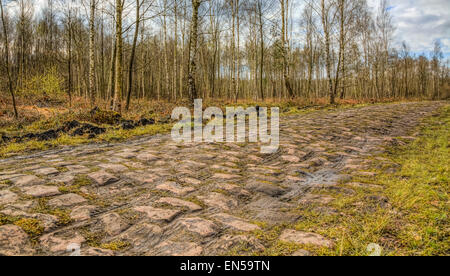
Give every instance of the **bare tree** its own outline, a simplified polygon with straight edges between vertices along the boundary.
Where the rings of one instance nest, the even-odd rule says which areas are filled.
[[[144,2],[143,0],[136,0],[136,14],[135,27],[135,31],[133,40],[131,53],[129,62],[128,81],[128,88],[126,106],[126,110],[129,110],[132,91],[133,77],[133,69],[136,51],[137,39],[138,39],[141,16],[140,11],[141,7]]]
[[[196,66],[197,49],[198,39],[198,28],[199,12],[199,8],[201,4],[201,0],[192,0],[193,14],[192,12],[191,29],[189,43],[189,66],[188,81],[189,93],[192,100],[196,99],[198,96],[195,80],[197,67]]]
[[[336,95],[334,88],[333,90],[332,69],[331,45],[331,36],[332,26],[335,17],[335,13],[331,15],[332,11],[332,4],[325,0],[321,0],[321,15],[323,31],[326,64],[326,68],[327,76],[330,101],[330,104],[335,104]]]
[[[15,118],[18,119],[18,113],[16,105],[16,101],[14,92],[13,87],[13,83],[10,70],[9,53],[9,48],[8,31],[6,25],[4,12],[3,1],[0,1],[1,16],[3,29],[4,43],[6,66],[7,75],[8,79],[8,88],[11,95],[14,113]]]
[[[116,0],[116,46],[116,59],[115,64],[116,62],[115,71],[115,89],[114,97],[113,110],[121,112],[121,104],[123,92],[123,48],[122,25],[122,20],[123,8],[124,0]]]
[[[89,30],[89,86],[91,101],[91,105],[93,106],[95,105],[96,97],[95,74],[95,31],[96,33],[95,26],[96,1],[97,0],[90,0],[90,7]]]
[[[289,76],[288,52],[287,45],[287,38],[286,36],[287,32],[287,28],[286,24],[287,20],[286,18],[287,10],[286,12],[287,6],[286,4],[285,6],[285,0],[280,0],[281,6],[281,13],[282,25],[281,36],[282,50],[281,50],[283,62],[283,73],[284,83],[288,93],[291,98],[295,98],[295,95],[292,88]]]

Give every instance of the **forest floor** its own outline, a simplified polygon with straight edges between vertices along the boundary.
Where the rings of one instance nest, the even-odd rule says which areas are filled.
[[[286,114],[281,118],[280,151],[270,155],[259,154],[260,144],[176,144],[168,134],[145,136],[124,142],[90,144],[59,148],[0,160],[0,255],[138,255],[357,255],[444,255],[450,252],[448,215],[449,207],[449,151],[450,107],[448,102],[423,102],[372,105],[353,108],[325,109],[310,112]]]

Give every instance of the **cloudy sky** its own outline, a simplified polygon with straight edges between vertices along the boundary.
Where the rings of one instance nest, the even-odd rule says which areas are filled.
[[[433,48],[433,41],[439,39],[443,45],[443,51],[448,59],[450,56],[450,0],[390,0],[391,12],[396,26],[395,41],[396,46],[400,45],[402,41],[406,41],[412,51],[418,54],[425,52],[426,53],[430,52]],[[379,4],[380,0],[368,0],[370,6],[375,7]]]

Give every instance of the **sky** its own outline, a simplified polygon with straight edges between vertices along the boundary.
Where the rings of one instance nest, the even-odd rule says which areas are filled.
[[[396,27],[396,31],[394,37],[394,46],[399,47],[403,41],[406,41],[411,51],[416,54],[427,53],[433,50],[434,40],[440,40],[443,46],[443,51],[446,58],[450,58],[450,0],[390,0],[389,3],[390,10],[393,17],[393,22]],[[375,9],[378,5],[380,0],[368,0],[369,5]]]

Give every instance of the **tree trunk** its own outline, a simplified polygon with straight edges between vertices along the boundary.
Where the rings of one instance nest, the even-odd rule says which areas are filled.
[[[282,48],[283,70],[283,75],[285,87],[290,97],[293,98],[295,97],[290,80],[289,75],[288,51],[287,46],[286,29],[287,31],[286,20],[286,11],[285,0],[280,0],[281,4],[282,27],[281,36]]]
[[[69,107],[73,106],[72,105],[72,93],[73,87],[72,66],[72,23],[71,6],[69,6],[68,17],[68,24],[67,28],[68,30],[68,65],[67,63],[68,69],[68,89],[69,103]]]
[[[89,30],[90,30],[89,37],[89,86],[91,101],[92,108],[95,104],[96,99],[95,78],[95,18],[96,0],[90,0],[90,9]]]
[[[263,73],[264,67],[264,38],[263,21],[262,17],[263,17],[262,5],[261,1],[263,0],[258,0],[257,5],[258,14],[259,22],[260,42],[260,73],[260,96],[262,101],[266,100],[265,99],[263,83],[263,77],[264,71]]]
[[[122,98],[123,90],[123,48],[122,25],[122,18],[123,8],[121,0],[116,0],[116,35],[117,51],[116,58],[115,81],[115,93],[113,106],[113,110],[120,113],[122,108],[121,107]]]
[[[174,21],[175,19],[174,26],[174,45],[173,52],[174,50],[173,61],[173,67],[174,73],[173,71],[172,86],[174,101],[176,102],[178,98],[177,96],[178,92],[177,86],[178,78],[177,80],[178,70],[177,62],[178,56],[178,3],[176,0],[174,3]]]
[[[167,25],[166,21],[167,13],[167,0],[164,0],[163,24],[163,28],[164,50],[164,70],[165,72],[164,87],[167,98],[170,99],[172,94],[170,90],[170,86],[169,67],[169,60],[168,55],[169,55],[168,51],[169,51],[168,47],[167,36]]]
[[[333,94],[337,96],[337,90],[339,86],[340,82],[340,75],[342,68],[340,67],[344,66],[343,61],[343,56],[345,49],[345,1],[347,0],[339,0],[338,5],[339,12],[340,16],[340,30],[339,45],[338,62],[335,79]],[[343,98],[343,94],[342,93],[341,98]]]
[[[237,66],[236,81],[235,102],[237,103],[240,91],[240,73],[241,69],[240,50],[240,31],[239,4],[239,0],[236,0],[236,10],[237,30]]]
[[[14,93],[12,79],[10,70],[9,57],[9,48],[8,33],[7,31],[5,19],[3,5],[2,1],[0,1],[1,15],[2,22],[4,35],[4,48],[5,50],[6,68],[8,80],[8,85],[9,91],[11,95],[14,113],[15,118],[17,121],[18,117],[18,113],[16,103],[15,95]]]
[[[327,74],[328,84],[330,99],[330,104],[335,104],[335,99],[336,97],[334,93],[332,76],[331,75],[331,63],[330,42],[329,24],[328,15],[329,17],[328,10],[325,4],[325,0],[321,0],[322,18],[322,22],[325,39],[326,69]]]
[[[110,71],[108,89],[108,99],[111,100],[110,107],[111,111],[114,107],[113,106],[113,102],[115,98],[115,69],[116,65],[117,45],[117,41],[115,37],[114,35],[114,37],[111,52],[111,58]]]
[[[141,6],[140,0],[136,0],[136,15],[135,30],[132,47],[129,64],[128,87],[126,106],[126,110],[128,111],[129,109],[132,91],[133,77],[133,69],[135,57],[137,41],[139,33],[140,19],[140,4]]]
[[[188,81],[189,93],[192,101],[198,97],[198,93],[196,87],[195,81],[196,73],[196,58],[197,54],[198,32],[198,20],[199,8],[201,3],[200,0],[192,0],[193,13],[192,17],[191,26],[190,38],[189,49],[189,66]]]

